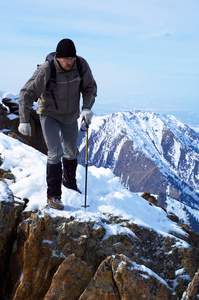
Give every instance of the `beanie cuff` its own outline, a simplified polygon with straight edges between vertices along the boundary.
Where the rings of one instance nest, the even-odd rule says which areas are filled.
[[[56,56],[57,58],[70,57],[76,57],[76,49],[74,44],[72,40],[68,39],[64,39],[60,41],[57,46],[56,51]]]

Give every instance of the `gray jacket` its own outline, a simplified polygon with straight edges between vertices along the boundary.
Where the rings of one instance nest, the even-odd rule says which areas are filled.
[[[78,71],[76,61],[74,63],[70,71],[66,71],[61,67],[56,58],[54,58],[54,62],[56,70],[56,86],[53,90],[57,105],[57,109],[55,103],[55,102],[50,91],[46,91],[46,86],[51,74],[51,68],[49,62],[46,62],[39,66],[32,76],[20,91],[19,100],[19,112],[20,122],[29,122],[30,114],[33,104],[33,102],[40,98],[37,110],[37,114],[43,114],[51,117],[65,124],[70,124],[79,118],[80,92],[82,93],[83,103],[82,109],[86,108],[91,109],[95,101],[95,97],[97,96],[97,86],[92,74],[91,70],[86,60],[81,57],[79,57],[82,68],[82,76],[81,91],[80,88],[80,83],[81,79]]]

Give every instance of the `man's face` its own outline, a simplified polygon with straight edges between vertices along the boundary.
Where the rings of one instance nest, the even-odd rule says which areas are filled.
[[[68,57],[64,58],[57,58],[57,59],[59,62],[61,66],[64,70],[69,71],[72,67],[75,61],[76,57]]]

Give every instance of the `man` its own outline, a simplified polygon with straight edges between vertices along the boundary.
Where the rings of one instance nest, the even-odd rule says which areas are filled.
[[[51,76],[51,64],[47,61],[40,66],[20,91],[19,100],[19,110],[20,124],[18,128],[19,132],[25,135],[31,135],[31,127],[29,121],[31,108],[35,99],[40,98],[37,110],[39,115],[43,134],[48,150],[48,154],[46,175],[47,185],[47,202],[50,207],[57,209],[63,209],[64,207],[61,201],[61,186],[62,182],[67,188],[75,190],[79,192],[76,182],[76,174],[78,151],[77,147],[78,131],[77,120],[79,116],[80,97],[80,93],[82,94],[83,102],[81,117],[89,126],[93,114],[91,110],[95,100],[97,89],[96,83],[89,66],[85,59],[76,55],[76,49],[72,40],[68,39],[63,39],[57,44],[56,53],[54,57],[54,64],[56,72],[56,84],[52,91],[47,90],[47,84]],[[81,75],[78,66],[79,62],[81,65]]]

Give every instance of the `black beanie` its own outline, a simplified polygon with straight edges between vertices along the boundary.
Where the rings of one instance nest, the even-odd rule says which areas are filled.
[[[72,40],[68,39],[64,39],[60,41],[57,46],[56,51],[56,56],[57,58],[70,57],[76,57],[76,49],[74,44]]]

